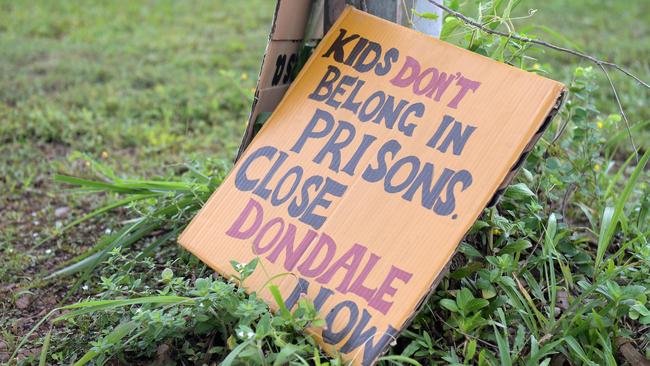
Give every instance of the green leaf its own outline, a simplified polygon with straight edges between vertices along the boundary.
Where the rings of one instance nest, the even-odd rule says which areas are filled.
[[[69,310],[78,309],[57,317],[53,320],[56,322],[72,318],[83,314],[120,307],[132,305],[151,304],[161,305],[165,304],[192,303],[196,300],[193,298],[177,296],[150,296],[130,299],[116,300],[108,300],[86,301],[61,307],[59,310]]]
[[[439,19],[439,14],[435,13],[425,12],[421,13],[414,11],[413,10],[414,15],[415,15],[424,19],[435,20]]]
[[[508,244],[500,250],[499,254],[514,254],[522,251],[531,247],[532,247],[532,245],[528,240],[524,239],[519,239],[514,242]]]
[[[510,347],[507,338],[502,335],[499,331],[495,325],[494,328],[494,333],[497,343],[499,354],[499,361],[502,366],[512,366],[512,361],[510,351]]]
[[[253,273],[257,266],[259,262],[259,258],[255,257],[257,258],[255,258],[245,265],[242,271],[242,280],[249,277]]]
[[[441,31],[440,38],[442,40],[446,40],[459,26],[463,24],[460,20],[454,17],[446,17],[443,22],[443,26]]]
[[[552,213],[549,217],[545,234],[546,243],[552,246],[553,246],[555,235],[556,237],[557,227],[557,220],[556,215]]]
[[[161,274],[161,278],[163,282],[167,283],[171,281],[173,279],[174,273],[173,275],[173,270],[169,268],[165,268],[162,272]]]
[[[409,364],[415,366],[422,366],[418,361],[409,357],[407,357],[399,355],[387,355],[389,356],[384,356],[379,358],[378,361],[387,361],[392,362],[399,365]]]
[[[565,336],[564,339],[565,342],[574,353],[577,354],[580,359],[587,364],[596,366],[597,364],[590,360],[587,356],[582,347],[573,336]]]
[[[468,313],[476,312],[477,311],[489,305],[489,301],[481,298],[473,298],[465,305],[465,309],[464,310]]]
[[[631,310],[632,309],[641,315],[645,317],[646,316],[650,316],[650,310],[647,309],[645,305],[642,304],[638,302],[631,306]]]
[[[160,223],[146,221],[141,219],[122,229],[115,235],[106,236],[106,240],[102,240],[98,243],[90,250],[99,252],[73,263],[46,276],[45,279],[51,279],[56,277],[67,276],[84,270],[84,274],[76,281],[74,286],[68,292],[68,294],[72,293],[79,287],[81,283],[89,278],[90,274],[101,262],[114,247],[126,247],[134,243],[150,233],[154,230],[159,227]]]
[[[597,249],[597,254],[595,262],[595,268],[597,268],[604,257],[604,253],[608,246],[606,242],[607,233],[610,231],[610,226],[618,224],[613,221],[615,210],[615,208],[607,206],[603,211],[600,222],[600,226],[599,239]]]
[[[456,302],[450,299],[444,299],[440,300],[440,305],[445,308],[453,312],[458,313],[459,311],[459,309],[457,305],[456,306]]]
[[[301,348],[293,344],[287,344],[282,347],[282,350],[278,353],[276,358],[272,366],[277,366],[288,365],[293,355],[300,352]]]
[[[460,279],[465,278],[478,271],[484,267],[482,266],[484,266],[482,262],[471,262],[466,265],[449,274],[450,277],[454,279]]]
[[[616,228],[623,217],[625,206],[639,177],[643,172],[650,156],[650,148],[644,154],[638,163],[633,172],[627,181],[622,193],[619,195],[614,208],[608,207],[604,210],[601,222],[601,226],[596,257],[594,264],[595,275],[603,260],[605,253],[609,247],[612,239],[616,231]]]
[[[221,362],[220,366],[229,366],[233,365],[234,362],[242,351],[248,346],[253,344],[253,340],[249,340],[240,344],[231,351],[225,359]]]
[[[546,343],[539,349],[537,341],[533,342],[531,341],[531,349],[530,356],[526,362],[526,366],[538,366],[540,362],[539,361],[543,358],[559,352],[558,346],[562,343],[561,339],[552,342]]]
[[[457,293],[456,298],[456,302],[460,311],[465,313],[469,312],[466,310],[467,306],[472,299],[474,299],[474,297],[469,289],[465,288],[461,288]]]
[[[54,271],[45,277],[46,280],[51,279],[57,277],[62,277],[70,275],[76,273],[85,269],[97,262],[98,257],[103,253],[96,253],[84,258],[77,262],[71,264],[59,270]]]
[[[32,251],[51,239],[55,238],[68,230],[84,222],[102,214],[120,207],[124,207],[134,202],[158,196],[158,193],[150,193],[148,194],[136,194],[101,207],[69,223],[57,231],[56,233],[41,240],[29,250]]]
[[[467,342],[465,348],[464,354],[466,363],[471,360],[474,356],[476,352],[477,347],[477,343],[476,339],[473,338]]]
[[[128,321],[130,322],[123,323],[114,328],[110,333],[103,338],[103,343],[106,345],[113,345],[117,344],[120,340],[126,336],[139,325],[134,321]],[[73,366],[80,366],[84,365],[89,362],[93,359],[100,354],[98,350],[93,347],[82,356]]]
[[[291,319],[292,318],[291,314],[284,301],[277,285],[271,285],[270,284],[269,289],[274,299],[280,310],[280,312],[283,318],[287,319]]]
[[[45,366],[47,362],[47,356],[50,344],[52,331],[51,327],[44,340],[39,359],[39,366]]]
[[[464,254],[471,257],[475,257],[482,258],[483,256],[479,251],[469,244],[462,242],[459,251]]]
[[[118,186],[111,182],[104,182],[84,179],[65,175],[56,174],[54,177],[54,181],[61,183],[66,183],[72,185],[80,186],[87,189],[95,191],[110,191],[120,193],[142,193],[141,190],[135,190],[123,187]]]

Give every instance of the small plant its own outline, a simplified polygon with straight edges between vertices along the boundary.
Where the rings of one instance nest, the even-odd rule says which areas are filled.
[[[193,280],[177,276],[169,266],[155,273],[156,265],[149,259],[124,255],[116,248],[110,252],[102,272],[100,286],[102,290],[99,298],[57,308],[37,324],[30,334],[47,319],[51,317],[53,326],[69,323],[78,325],[83,321],[98,338],[88,343],[89,350],[73,363],[78,366],[92,362],[102,364],[114,357],[128,359],[158,357],[159,361],[169,363],[184,359],[197,363],[204,362],[215,355],[222,355],[221,365],[237,365],[249,362],[280,365],[295,361],[308,364],[307,360],[321,359],[314,341],[299,334],[309,324],[317,326],[322,323],[311,303],[302,298],[293,312],[283,311],[278,315],[273,315],[264,301],[257,298],[255,293],[247,294],[245,288],[222,278],[204,277]],[[241,275],[235,280],[239,283],[254,271],[256,260],[244,267],[234,262],[234,267]],[[46,357],[52,344],[45,344],[42,350],[42,357]],[[175,355],[170,349],[180,350],[181,354]],[[141,275],[144,268],[148,269],[147,275]],[[122,298],[126,294],[130,297]]]
[[[631,149],[628,135],[642,134],[650,122],[640,122],[627,129],[621,115],[602,110],[604,92],[598,85],[596,67],[577,67],[570,76],[569,95],[557,118],[525,162],[516,181],[505,192],[497,206],[486,209],[462,243],[451,271],[380,363],[422,365],[450,364],[455,365],[613,365],[632,361],[620,349],[626,343],[640,357],[650,358],[650,301],[650,188],[647,168],[650,152],[645,145],[638,156]],[[267,287],[275,299],[275,313],[253,292],[247,292],[246,281],[261,262],[231,263],[238,274],[230,280],[215,275],[195,258],[172,243],[174,239],[219,184],[230,165],[217,160],[185,165],[179,174],[164,180],[122,179],[102,163],[79,154],[97,174],[92,180],[60,175],[56,179],[85,193],[103,193],[113,199],[110,203],[59,229],[58,234],[119,207],[128,208],[129,218],[85,252],[44,275],[53,282],[74,274],[77,278],[69,293],[79,293],[83,286],[92,286],[88,300],[58,308],[48,316],[54,327],[42,341],[41,363],[105,364],[112,360],[200,364],[217,361],[224,365],[342,365],[341,359],[327,359],[304,329],[322,324],[312,304],[302,298],[293,311],[288,310],[272,280]],[[492,58],[535,73],[555,73],[551,66],[540,61],[543,49],[518,39],[490,34],[449,15],[444,20],[442,39]],[[514,35],[533,37],[534,26],[515,30],[514,12],[518,1],[485,1],[470,9],[474,2],[447,1],[452,10],[474,15],[472,19],[490,30],[503,29]],[[174,141],[174,137],[149,133],[147,139],[157,147]],[[245,89],[240,88],[227,101],[241,107]],[[223,73],[231,84],[235,73]],[[188,105],[187,111],[202,114]],[[46,325],[44,318],[36,327]],[[25,344],[28,334],[18,346]]]

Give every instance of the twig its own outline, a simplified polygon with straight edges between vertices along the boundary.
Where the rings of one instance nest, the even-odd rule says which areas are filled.
[[[600,67],[604,73],[612,89],[619,110],[624,120],[628,134],[629,139],[635,154],[637,164],[639,160],[639,152],[634,141],[631,131],[629,122],[626,115],[614,84],[605,67],[606,66],[611,67],[619,71],[632,78],[644,87],[650,89],[650,84],[649,84],[622,67],[615,63],[601,60],[590,55],[568,48],[559,46],[543,41],[495,30],[488,28],[477,22],[471,19],[459,12],[455,11],[444,5],[434,0],[427,0],[428,2],[452,15],[467,24],[483,31],[487,33],[515,39],[523,42],[535,44],[558,51],[574,55],[591,61]]]
[[[649,84],[617,64],[610,62],[598,59],[590,55],[571,49],[559,46],[543,41],[513,34],[490,29],[485,27],[462,14],[462,13],[455,11],[442,4],[441,4],[434,0],[426,0],[436,6],[449,13],[453,16],[472,26],[478,28],[487,33],[498,35],[505,37],[509,37],[523,42],[537,44],[548,48],[567,53],[587,59],[601,66],[607,66],[612,67],[618,70],[637,81],[638,83],[647,88],[650,89],[650,84]]]
[[[566,214],[566,210],[569,198],[573,191],[576,187],[575,183],[570,183],[565,193],[561,202],[560,209],[561,214],[562,212],[562,216],[563,220],[566,220],[567,216]]]
[[[634,140],[632,136],[630,125],[626,115],[623,109],[622,104],[618,95],[617,91],[611,78],[608,73],[603,64],[597,64],[601,69],[605,75],[610,85],[612,90],[619,109],[621,113],[626,126],[628,137],[630,141],[635,154],[636,163],[638,164],[639,160],[639,153],[635,144]]]
[[[561,122],[560,127],[555,135],[548,145],[552,145],[556,143],[559,138],[561,137],[565,130],[568,125],[570,119],[568,117]]]

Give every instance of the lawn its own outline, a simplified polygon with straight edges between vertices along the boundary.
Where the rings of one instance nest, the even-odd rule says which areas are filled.
[[[105,337],[121,320],[137,317],[141,337],[121,348],[106,341],[95,347],[103,352],[94,363],[130,361],[137,364],[217,363],[243,342],[235,335],[243,317],[256,332],[266,310],[237,290],[201,292],[207,278],[215,289],[210,270],[169,239],[148,258],[137,254],[170,230],[161,226],[134,244],[134,250],[116,250],[74,291],[70,292],[79,276],[45,278],[91,248],[102,236],[113,233],[158,203],[148,200],[95,217],[61,234],[66,224],[117,198],[114,193],[84,194],[54,180],[55,173],[92,179],[99,175],[172,181],[196,171],[215,176],[227,171],[238,147],[245,125],[274,7],[271,0],[225,1],[0,1],[0,343],[0,362],[5,362],[31,328],[53,308],[85,299],[108,299],[160,295],[198,296],[210,302],[219,296],[253,307],[247,314],[225,309],[227,321],[187,306],[164,311],[151,308],[116,309],[62,321],[53,329],[46,364],[67,364],[80,359],[98,337]],[[623,350],[650,358],[650,304],[649,186],[647,169],[639,171],[635,185],[626,186],[634,176],[636,163],[626,129],[606,79],[596,66],[581,58],[549,50],[531,49],[526,65],[574,87],[567,106],[529,161],[517,183],[527,188],[511,192],[496,208],[487,210],[465,243],[454,269],[407,332],[398,341],[391,353],[425,362],[477,364],[529,363],[577,364],[632,363]],[[650,1],[551,0],[539,2],[527,0],[512,15],[516,30],[620,64],[648,82],[650,73]],[[641,155],[650,147],[650,92],[619,73],[610,71],[633,130],[632,135]],[[18,364],[37,364],[50,327],[48,321],[30,336],[18,353]],[[282,340],[314,355],[309,343],[289,321],[272,325],[284,334]],[[457,308],[463,299],[476,298],[484,306],[467,312]],[[608,233],[607,207],[617,207],[619,220]],[[278,340],[263,340],[267,355],[279,354]],[[460,1],[460,10],[476,16],[475,1]],[[601,259],[597,252],[604,237],[613,240]],[[554,352],[535,360],[532,355],[550,344]],[[254,364],[242,352],[241,364]],[[551,284],[548,272],[558,273]]]

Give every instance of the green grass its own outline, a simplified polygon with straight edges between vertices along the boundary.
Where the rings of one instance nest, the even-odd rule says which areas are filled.
[[[91,316],[54,316],[56,328],[44,323],[17,353],[21,364],[68,364],[84,359],[101,364],[113,355],[141,362],[260,362],[258,348],[265,350],[269,363],[302,358],[321,361],[321,353],[298,331],[316,315],[303,303],[299,313],[271,317],[262,303],[210,276],[211,271],[173,243],[173,236],[184,225],[230,165],[244,129],[275,2],[271,1],[39,1],[23,2],[0,0],[0,257],[0,345],[0,364],[21,343],[21,339],[51,309],[83,299],[96,301],[67,308],[98,311]],[[566,359],[575,364],[626,362],[613,339],[625,338],[649,358],[650,288],[648,213],[650,206],[649,174],[632,159],[624,125],[600,70],[574,69],[589,62],[556,51],[531,50],[526,65],[538,64],[553,78],[573,85],[569,103],[529,159],[517,185],[509,189],[498,207],[486,211],[463,244],[453,270],[383,362],[404,363],[510,364],[535,364]],[[524,1],[515,14],[515,29],[616,62],[647,81],[650,70],[650,3],[644,1],[551,0],[542,2]],[[615,71],[610,71],[634,130],[635,141],[645,155],[650,145],[648,92]],[[61,234],[66,225],[108,203],[118,206],[112,213],[94,216]],[[192,297],[192,304],[161,304],[165,298]],[[475,1],[463,1],[460,9],[475,15]],[[564,121],[569,125],[556,143],[549,143]],[[69,187],[89,187],[100,194],[80,194]],[[238,333],[254,332],[255,338],[242,339]],[[63,268],[52,281],[43,278]],[[529,7],[539,11],[527,19]],[[138,203],[126,204],[125,199],[138,198]],[[82,265],[66,267],[83,258]]]
[[[3,291],[0,325],[0,342],[12,343],[13,337],[23,333],[33,320],[25,320],[25,326],[13,327],[16,319],[31,318],[62,300],[66,292],[64,283],[48,294],[39,275],[82,253],[108,230],[115,229],[124,218],[121,213],[95,218],[33,252],[29,249],[69,222],[112,198],[104,196],[72,195],[52,180],[56,172],[85,177],[93,174],[93,168],[73,152],[79,151],[99,160],[121,174],[151,177],[168,177],[186,169],[184,162],[231,159],[236,152],[245,124],[272,14],[273,4],[269,1],[249,1],[247,6],[231,1],[176,2],[172,1],[129,2],[42,1],[36,2],[0,1],[0,178],[0,251],[3,257],[0,274]],[[25,310],[16,310],[15,301],[22,297],[25,286],[32,294],[32,304]],[[55,216],[56,209],[67,213]]]
[[[615,1],[583,0],[579,1],[549,0],[541,2],[524,2],[520,9],[537,9],[537,13],[530,19],[521,21],[522,27],[531,23],[549,28],[552,32],[546,32],[542,29],[536,29],[534,33],[544,40],[563,46],[577,49],[603,60],[617,63],[647,82],[650,74],[650,26],[650,1]],[[650,94],[648,89],[639,88],[637,82],[611,69],[609,71],[621,97],[621,101],[632,124],[650,120],[650,109],[648,105]],[[589,66],[591,61],[578,59],[574,56],[553,51],[549,51],[539,59],[552,65],[555,72],[551,75],[557,79],[566,80],[571,77],[571,70],[578,64]],[[600,89],[594,94],[599,110],[608,113],[619,113],[614,101],[614,97],[605,78],[600,76],[599,83]],[[637,136],[638,143],[647,145],[650,138],[650,134],[647,130],[642,136]]]
[[[98,156],[105,151],[111,163],[121,171],[164,172],[164,165],[186,161],[190,155],[200,154],[223,158],[232,156],[242,132],[259,63],[265,42],[272,8],[268,2],[251,3],[245,7],[228,1],[212,2],[112,2],[88,4],[82,1],[16,3],[8,1],[2,3],[0,27],[0,103],[3,191],[51,173],[52,160],[65,162],[66,152],[78,150]],[[32,164],[18,164],[27,160]]]

